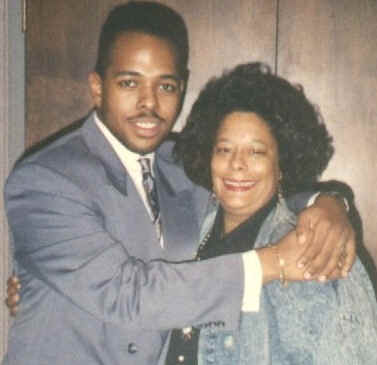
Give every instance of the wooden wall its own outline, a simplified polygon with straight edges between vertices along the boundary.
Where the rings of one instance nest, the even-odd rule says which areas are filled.
[[[50,0],[35,0],[29,3],[28,12],[27,57],[28,61],[27,72],[27,120],[26,146],[31,145],[84,115],[92,105],[87,86],[87,75],[93,69],[96,57],[98,36],[100,28],[108,11],[115,5],[124,2],[119,0],[64,1]],[[186,115],[201,86],[212,76],[221,72],[224,68],[253,59],[263,60],[271,64],[275,64],[275,41],[277,0],[233,0],[190,0],[167,0],[162,2],[174,8],[184,15],[190,32],[191,49],[190,54],[190,65],[191,73],[185,107],[176,128],[182,126]]]
[[[377,226],[375,216],[377,212],[377,196],[375,189],[377,178],[377,105],[376,99],[377,77],[376,57],[377,51],[377,0],[162,0],[183,14],[190,30],[191,48],[191,75],[185,107],[178,123],[178,129],[183,125],[185,117],[201,86],[211,76],[238,63],[253,60],[267,61],[282,75],[303,85],[310,98],[319,105],[330,129],[335,138],[336,153],[323,178],[344,180],[352,186],[356,195],[356,202],[363,218],[366,245],[377,262]],[[26,146],[31,146],[87,113],[92,106],[87,86],[87,74],[92,70],[95,60],[99,29],[109,8],[123,1],[117,0],[28,0],[27,63],[27,101]],[[1,343],[5,344],[7,320],[5,306],[1,303],[0,330]],[[7,249],[3,249],[1,274],[3,285],[7,275]],[[4,25],[0,33],[1,44],[7,49],[5,39],[7,30]],[[6,69],[8,59],[4,50],[0,71]],[[6,74],[0,72],[0,80],[6,96],[5,84]],[[8,141],[4,140],[3,155],[4,161]],[[5,7],[0,5],[0,14],[4,15]],[[5,231],[6,226],[3,219],[1,229]],[[0,346],[0,359],[5,348]],[[1,123],[2,128],[8,128],[6,123]],[[2,296],[5,288],[1,285]]]
[[[375,187],[377,180],[377,30],[377,2],[373,0],[312,0],[308,1],[292,0],[280,0],[278,52],[278,72],[289,79],[302,84],[312,100],[319,105],[326,122],[335,140],[336,153],[324,175],[323,179],[337,179],[345,181],[353,188],[356,198],[356,203],[362,216],[364,228],[364,237],[366,245],[377,263],[377,220],[375,216],[377,212],[377,195]]]
[[[191,75],[185,106],[176,128],[181,128],[192,103],[204,82],[213,75],[238,63],[253,60],[266,61],[282,75],[295,82],[301,83],[312,100],[319,105],[331,132],[335,136],[336,153],[323,178],[344,180],[352,186],[356,195],[356,201],[364,221],[365,241],[377,261],[377,225],[373,216],[377,211],[377,195],[373,187],[377,179],[377,129],[376,102],[377,2],[373,0],[205,0],[162,0],[183,14],[190,30],[191,50]],[[86,80],[95,63],[98,31],[109,9],[122,1],[116,0],[66,1],[50,0],[35,0],[29,3],[27,47],[28,62],[27,75],[27,134],[26,145],[30,145],[86,114],[91,106]]]

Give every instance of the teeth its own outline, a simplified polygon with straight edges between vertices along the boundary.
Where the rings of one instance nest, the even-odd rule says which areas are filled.
[[[224,180],[224,183],[232,186],[239,187],[250,187],[256,184],[255,183],[254,181],[238,181]]]
[[[151,129],[155,127],[156,127],[157,123],[153,122],[137,122],[136,125],[141,128],[147,129]]]

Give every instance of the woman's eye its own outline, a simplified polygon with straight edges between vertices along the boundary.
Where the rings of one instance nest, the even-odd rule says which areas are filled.
[[[220,147],[216,147],[215,152],[219,154],[226,154],[231,152],[231,149],[229,147],[221,146]]]
[[[122,88],[132,88],[136,87],[137,83],[136,81],[131,79],[126,79],[128,80],[122,80],[118,82],[119,86]]]
[[[251,154],[252,155],[266,155],[267,151],[266,149],[260,148],[253,148],[253,150],[252,148],[250,152]]]

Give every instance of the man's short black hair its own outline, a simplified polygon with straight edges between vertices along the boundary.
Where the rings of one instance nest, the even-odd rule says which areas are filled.
[[[131,31],[143,33],[151,35],[165,39],[172,44],[176,51],[179,71],[184,79],[187,74],[187,69],[189,50],[188,34],[186,25],[182,17],[174,10],[162,4],[148,1],[138,2],[131,1],[116,7],[110,12],[101,30],[97,60],[95,70],[102,78],[109,64],[111,48],[118,35],[125,32]]]

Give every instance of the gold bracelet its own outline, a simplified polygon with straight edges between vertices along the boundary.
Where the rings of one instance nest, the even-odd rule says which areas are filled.
[[[286,288],[288,285],[288,281],[286,280],[285,269],[285,260],[280,256],[279,249],[277,245],[274,245],[270,247],[272,247],[276,255],[279,267],[279,277],[281,285]]]

